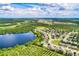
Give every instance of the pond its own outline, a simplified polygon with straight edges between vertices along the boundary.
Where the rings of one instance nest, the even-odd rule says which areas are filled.
[[[27,33],[14,34],[10,34],[0,35],[0,48],[6,48],[14,46],[18,44],[20,45],[26,43],[35,39],[37,37],[31,32],[29,32]]]

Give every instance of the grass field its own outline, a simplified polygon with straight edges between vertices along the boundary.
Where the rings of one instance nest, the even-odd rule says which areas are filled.
[[[34,45],[27,46],[23,45],[19,45],[21,46],[11,47],[13,48],[8,48],[0,49],[0,56],[61,56],[62,54],[57,53],[53,51],[46,49],[46,48]]]
[[[52,41],[53,44],[58,45],[60,44],[61,40],[56,39]]]

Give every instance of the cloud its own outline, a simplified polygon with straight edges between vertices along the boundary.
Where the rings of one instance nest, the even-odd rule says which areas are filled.
[[[3,10],[7,11],[10,10],[14,10],[16,8],[9,6],[11,5],[6,5],[8,6],[2,6],[0,9]]]
[[[28,5],[22,5],[19,4],[18,7],[13,7],[17,5],[16,4],[12,6],[11,4],[7,4],[9,5],[4,5],[1,7],[0,8],[1,9],[0,14],[1,17],[5,17],[6,16],[11,17],[51,17],[49,18],[58,17],[79,17],[79,12],[77,11],[73,11],[71,10],[75,8],[79,6],[78,5],[70,4],[57,4],[55,5],[56,4],[52,5],[54,4],[43,5],[39,6],[41,5],[35,5],[31,4],[31,5],[32,7],[27,8],[27,7],[26,8],[22,8],[22,6],[27,6]],[[65,8],[65,10],[60,10],[61,6],[63,8]],[[1,15],[5,15],[5,16],[3,16]],[[30,5],[29,3],[28,6],[29,5]],[[21,7],[20,8],[20,6],[21,6]],[[74,8],[74,6],[75,6],[75,7]]]

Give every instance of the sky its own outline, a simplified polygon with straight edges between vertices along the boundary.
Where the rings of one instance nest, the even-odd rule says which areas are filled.
[[[0,3],[0,18],[79,18],[79,3]]]

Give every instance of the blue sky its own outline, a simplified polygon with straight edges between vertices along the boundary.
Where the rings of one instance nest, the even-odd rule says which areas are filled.
[[[79,4],[77,3],[58,3],[60,4],[56,3],[7,3],[1,4],[0,2],[0,18],[79,18]]]

